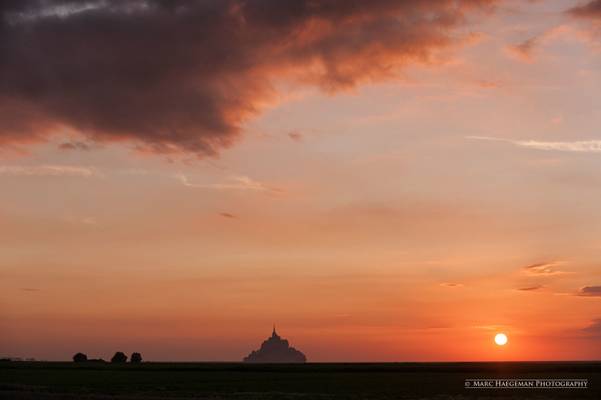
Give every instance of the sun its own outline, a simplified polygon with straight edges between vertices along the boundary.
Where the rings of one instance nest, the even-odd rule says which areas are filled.
[[[494,340],[496,344],[500,346],[504,346],[508,341],[507,335],[503,333],[497,333],[495,336]]]

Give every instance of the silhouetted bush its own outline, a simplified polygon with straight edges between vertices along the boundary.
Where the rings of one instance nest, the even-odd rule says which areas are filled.
[[[88,359],[86,354],[79,352],[73,356],[73,361],[76,362],[86,362]]]
[[[141,363],[142,361],[142,357],[140,353],[136,352],[133,352],[130,358],[130,362],[133,363]]]
[[[112,357],[111,362],[114,363],[123,363],[127,362],[127,356],[122,352],[116,352],[114,356]]]

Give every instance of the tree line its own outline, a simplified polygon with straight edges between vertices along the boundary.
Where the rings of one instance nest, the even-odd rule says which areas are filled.
[[[79,352],[73,356],[73,362],[106,362],[102,359],[88,359],[87,355],[83,353]],[[111,363],[125,363],[129,360],[126,354],[122,352],[116,352],[111,359]],[[142,363],[142,357],[140,353],[136,352],[131,354],[130,363]]]

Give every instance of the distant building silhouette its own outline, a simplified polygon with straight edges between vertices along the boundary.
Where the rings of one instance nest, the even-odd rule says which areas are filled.
[[[263,342],[259,350],[252,351],[243,361],[249,363],[304,363],[307,361],[305,355],[297,349],[290,347],[288,342],[286,339],[282,339],[276,332],[275,325],[272,334],[268,339]]]

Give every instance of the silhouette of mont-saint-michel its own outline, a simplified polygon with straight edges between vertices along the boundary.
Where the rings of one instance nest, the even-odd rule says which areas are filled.
[[[294,348],[289,346],[288,340],[282,338],[277,334],[274,326],[272,334],[268,339],[263,342],[259,350],[252,351],[243,361],[249,363],[305,363],[307,360],[305,354]]]

